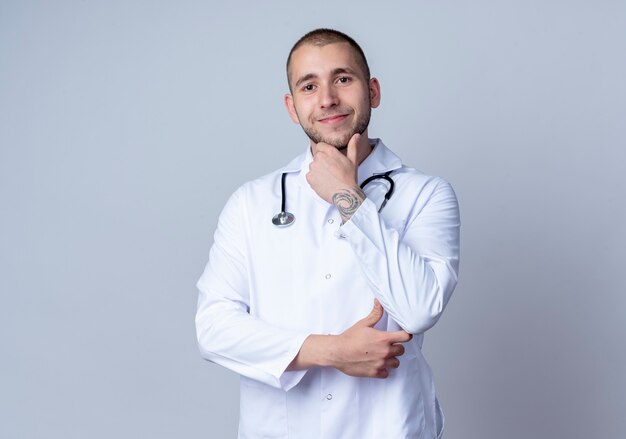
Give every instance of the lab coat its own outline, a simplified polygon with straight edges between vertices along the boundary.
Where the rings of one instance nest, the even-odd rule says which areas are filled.
[[[438,321],[457,282],[459,258],[459,217],[457,200],[451,186],[442,178],[429,176],[408,167],[378,139],[369,139],[376,147],[358,168],[359,183],[374,174],[390,171],[395,183],[395,192],[381,213],[377,212],[389,185],[378,178],[364,189],[367,197],[349,221],[342,225],[338,210],[317,195],[305,180],[312,157],[309,148],[285,167],[241,186],[230,198],[220,216],[208,262],[197,284],[200,292],[196,320],[199,348],[204,358],[240,374],[240,411],[239,438],[391,439],[440,437],[444,418],[436,398],[431,370],[422,355],[423,333]],[[286,372],[308,334],[339,334],[370,313],[375,297],[386,311],[375,328],[391,331],[402,329],[414,335],[400,359],[400,368],[391,370],[388,379],[351,377],[331,367]],[[286,210],[295,214],[296,221],[285,229],[274,226],[271,220],[281,207],[281,174],[286,171]]]

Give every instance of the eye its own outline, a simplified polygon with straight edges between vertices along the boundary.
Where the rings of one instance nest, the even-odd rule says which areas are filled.
[[[337,79],[337,82],[341,84],[346,84],[350,82],[351,82],[351,78],[347,76],[342,76]]]
[[[302,89],[305,92],[311,92],[315,90],[315,85],[313,84],[307,84],[303,86]]]

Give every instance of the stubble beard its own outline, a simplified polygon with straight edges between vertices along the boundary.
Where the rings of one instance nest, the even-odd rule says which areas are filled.
[[[371,115],[371,108],[368,108],[367,111],[360,115],[350,129],[346,134],[333,137],[323,135],[313,127],[306,127],[302,126],[302,128],[311,141],[316,144],[322,142],[333,146],[339,150],[346,150],[348,143],[354,134],[363,134],[368,127]]]

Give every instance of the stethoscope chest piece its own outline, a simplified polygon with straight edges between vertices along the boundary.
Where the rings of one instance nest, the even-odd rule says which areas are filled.
[[[295,216],[291,213],[289,212],[281,211],[272,218],[272,223],[276,226],[281,227],[285,227],[289,226],[293,224],[295,220]]]
[[[295,216],[291,213],[286,211],[285,202],[286,204],[285,187],[285,180],[288,173],[283,173],[281,179],[281,188],[282,198],[281,207],[281,211],[272,218],[272,222],[275,226],[280,227],[285,227],[289,226],[293,224],[295,220]]]

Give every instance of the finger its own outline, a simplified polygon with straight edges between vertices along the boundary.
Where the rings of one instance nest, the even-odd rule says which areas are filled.
[[[315,163],[319,161],[323,156],[325,153],[325,151],[319,150],[317,150],[313,155],[311,163]]]
[[[376,374],[375,377],[376,378],[386,379],[389,375],[389,373],[387,369],[379,369]]]
[[[356,133],[351,137],[347,147],[347,151],[346,155],[349,160],[356,166],[357,164],[357,155],[358,147],[357,149],[358,141],[360,138],[360,134]]]
[[[389,369],[390,368],[394,369],[399,367],[400,365],[400,360],[397,358],[393,357],[388,359],[387,360],[386,358],[384,367]]]
[[[401,330],[399,331],[388,332],[387,334],[389,338],[388,339],[390,343],[402,343],[410,341],[412,339],[412,335],[404,331]]]
[[[372,327],[380,320],[383,314],[383,310],[382,306],[378,300],[374,298],[374,305],[369,315],[360,321],[367,326]]]
[[[314,166],[327,167],[332,164],[336,161],[336,157],[332,150],[322,150],[316,152],[309,166]],[[341,157],[342,157],[340,153],[336,153]]]
[[[403,345],[401,344],[395,344],[390,347],[389,353],[389,357],[397,357],[401,356],[405,353],[405,349]]]
[[[329,144],[322,142],[318,142],[320,143],[315,144],[315,148],[312,149],[313,155],[314,157],[321,153],[329,151],[336,150],[336,148]]]

